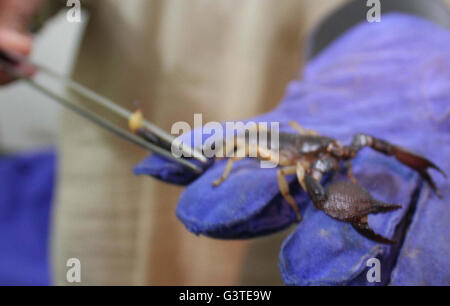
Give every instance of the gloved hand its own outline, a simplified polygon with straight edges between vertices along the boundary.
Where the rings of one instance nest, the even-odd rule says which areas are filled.
[[[25,56],[30,54],[32,47],[32,37],[30,33],[28,33],[28,25],[32,17],[44,0],[0,0],[0,50]],[[4,84],[12,81],[11,77],[0,69],[0,84]]]
[[[449,116],[450,84],[450,32],[426,21],[409,15],[392,14],[384,15],[381,23],[363,23],[342,36],[306,66],[304,80],[291,82],[282,103],[273,112],[252,119],[252,121],[279,121],[281,130],[293,132],[286,124],[291,120],[297,121],[305,127],[349,144],[354,133],[367,133],[410,149],[432,160],[446,172],[450,173],[450,120]],[[402,204],[402,209],[387,214],[369,215],[369,224],[378,233],[399,242],[392,246],[377,244],[358,234],[350,224],[336,221],[315,208],[294,177],[290,178],[291,190],[300,206],[303,218],[283,244],[280,255],[280,270],[287,285],[323,285],[368,284],[366,277],[368,259],[375,257],[381,260],[381,284],[449,284],[450,274],[448,270],[450,245],[446,234],[450,228],[448,202],[450,195],[449,182],[438,174],[432,174],[444,198],[437,198],[415,172],[391,158],[369,150],[363,150],[353,162],[354,176],[375,198],[384,202]],[[172,183],[188,185],[179,202],[176,214],[191,232],[213,237],[236,239],[265,235],[295,224],[296,215],[279,193],[275,169],[260,169],[258,161],[247,159],[236,163],[228,179],[220,187],[213,188],[211,183],[222,175],[225,161],[216,162],[200,178],[188,173],[179,166],[152,155],[135,168],[135,174],[147,174]]]
[[[37,152],[18,154],[11,156],[0,156],[0,286],[46,286],[51,285],[49,261],[50,256],[48,246],[49,228],[56,176],[57,156],[53,149]]]

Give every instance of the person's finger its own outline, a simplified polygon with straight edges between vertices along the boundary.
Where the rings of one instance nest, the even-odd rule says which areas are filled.
[[[14,79],[8,76],[7,74],[0,70],[0,85],[3,85],[8,83],[14,80]]]
[[[28,32],[28,26],[31,19],[40,6],[44,1],[42,0],[0,0],[0,28],[7,27],[15,30],[18,32],[24,33]]]
[[[31,51],[32,45],[32,40],[31,36],[24,34],[8,28],[0,28],[0,49],[11,52],[23,55],[29,55]]]
[[[26,56],[30,54],[32,46],[32,38],[29,36],[7,28],[0,28],[0,49],[9,52]],[[14,80],[5,72],[0,69],[0,85],[3,85]]]

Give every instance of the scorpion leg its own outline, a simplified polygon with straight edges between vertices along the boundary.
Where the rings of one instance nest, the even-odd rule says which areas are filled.
[[[245,147],[244,148],[240,148],[236,150],[236,154],[234,157],[230,157],[227,162],[225,169],[221,177],[213,182],[213,186],[216,187],[223,183],[228,177],[232,169],[234,162],[238,161],[243,159],[249,155],[249,151],[250,150]]]
[[[285,167],[279,170],[278,169],[277,175],[278,183],[280,190],[281,193],[284,198],[289,204],[297,214],[298,222],[302,221],[302,217],[298,206],[293,197],[290,193],[290,190],[289,185],[286,179],[286,176],[289,175],[296,174],[297,170],[297,166],[288,166],[290,167]]]
[[[308,129],[308,130],[304,128],[298,123],[294,121],[290,121],[289,124],[292,128],[296,130],[300,135],[318,136],[320,134],[315,131]]]
[[[257,156],[260,160],[268,161],[276,165],[281,164],[283,165],[289,162],[283,158],[278,154],[277,154],[259,146],[256,148]]]
[[[347,175],[351,182],[355,184],[357,184],[357,181],[353,174],[352,169],[352,164],[350,160],[348,161],[347,162]]]
[[[265,160],[271,162],[277,165],[280,159],[279,156],[257,145],[250,145],[247,147],[241,148],[236,151],[236,156],[228,159],[227,164],[223,173],[220,178],[213,182],[213,186],[216,187],[223,183],[228,177],[232,169],[234,162],[241,160],[249,156],[251,152],[256,152],[258,159]]]
[[[294,199],[290,193],[290,188],[285,176],[289,175],[296,174],[299,182],[302,186],[306,186],[303,182],[305,172],[303,166],[299,161],[295,166],[287,166],[277,171],[277,177],[279,188],[281,193],[284,198],[297,214],[298,223],[302,220],[302,217],[298,206]],[[276,157],[275,154],[263,148],[259,147],[257,149],[258,156],[261,160],[265,160],[277,164],[281,162],[281,164],[285,164],[289,162],[278,155]]]
[[[299,184],[302,186],[303,190],[307,191],[306,185],[304,180],[305,176],[305,169],[304,164],[303,166],[301,162],[297,162],[296,169],[296,173]]]
[[[223,183],[228,177],[232,169],[234,162],[239,160],[243,159],[242,157],[240,158],[238,157],[228,158],[227,164],[223,173],[221,177],[215,181],[213,182],[213,186],[216,187]]]
[[[388,156],[394,156],[398,161],[419,173],[426,182],[427,182],[438,197],[442,198],[442,196],[428,172],[427,173],[428,168],[432,168],[440,172],[445,177],[447,177],[446,173],[431,161],[417,154],[399,146],[394,145],[384,140],[363,134],[357,134],[354,138],[349,150],[353,156],[364,147],[368,146],[375,150]]]
[[[221,155],[219,158],[216,154],[215,160],[220,160],[227,157],[232,152],[241,149],[238,147],[246,146],[247,143],[249,147],[246,152],[249,150],[253,149],[252,153],[257,151],[258,145],[257,143],[249,143],[249,138],[254,138],[257,142],[258,136],[260,132],[264,132],[269,133],[267,126],[262,125],[259,123],[254,125],[253,125],[247,130],[243,133],[224,139],[221,144],[213,143],[218,148],[215,150],[220,150]],[[248,158],[249,153],[245,153]],[[251,157],[256,157],[255,155]]]

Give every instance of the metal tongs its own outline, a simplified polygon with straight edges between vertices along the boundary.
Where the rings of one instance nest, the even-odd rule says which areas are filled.
[[[14,78],[22,79],[34,88],[75,113],[87,119],[93,123],[126,140],[132,143],[180,164],[198,173],[203,172],[202,168],[188,160],[183,158],[177,158],[171,152],[170,148],[175,138],[150,122],[142,118],[141,125],[147,135],[151,135],[151,138],[144,135],[135,134],[107,120],[98,114],[60,94],[55,90],[50,87],[40,83],[32,76],[30,76],[30,72],[36,72],[44,74],[80,95],[88,99],[124,119],[128,121],[135,114],[119,105],[82,85],[49,69],[34,63],[24,57],[0,50],[0,67]],[[203,164],[207,163],[207,158],[198,150],[183,143],[177,143],[184,156],[190,156],[197,160]]]

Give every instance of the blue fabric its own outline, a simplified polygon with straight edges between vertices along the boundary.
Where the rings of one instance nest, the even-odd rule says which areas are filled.
[[[53,151],[39,152],[7,157],[0,157],[0,285],[50,285],[50,278],[48,256],[49,219],[54,187],[56,157]]]
[[[295,132],[286,125],[291,119],[300,122],[303,126],[348,143],[355,133],[367,133],[408,148],[434,161],[446,172],[450,173],[449,153],[450,139],[450,32],[418,17],[399,14],[384,15],[381,23],[362,23],[342,36],[306,66],[303,80],[291,82],[279,107],[272,112],[252,119],[256,121],[280,121],[282,131]],[[366,149],[353,162],[356,179],[378,200],[402,205],[402,209],[389,213],[369,216],[369,224],[379,234],[400,241],[395,246],[388,246],[375,243],[358,234],[349,224],[339,222],[316,210],[294,178],[290,178],[292,190],[304,216],[303,220],[285,241],[280,251],[280,270],[287,285],[366,285],[367,258],[378,257],[382,267],[382,284],[450,284],[449,240],[445,237],[449,230],[449,183],[435,171],[432,175],[444,196],[443,201],[437,198],[415,172],[393,159]],[[224,161],[217,162],[200,177],[188,176],[182,184],[189,184],[180,199],[176,214],[191,232],[218,238],[247,238],[267,234],[287,227],[295,223],[295,215],[278,192],[275,169],[260,169],[257,160],[244,160],[236,164],[228,180],[215,189],[211,184],[224,170]],[[136,169],[152,169],[138,173],[153,175],[171,182],[172,164],[154,156],[142,162]],[[181,177],[181,170],[177,167],[176,176]]]

